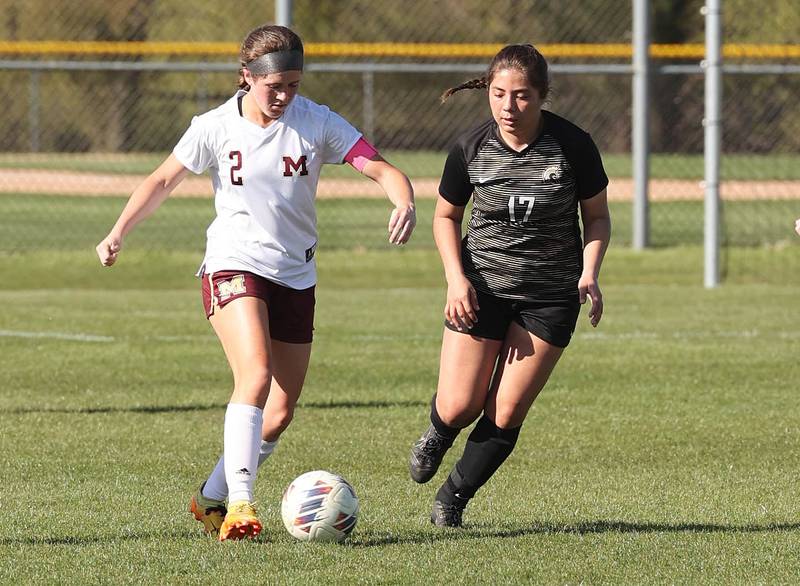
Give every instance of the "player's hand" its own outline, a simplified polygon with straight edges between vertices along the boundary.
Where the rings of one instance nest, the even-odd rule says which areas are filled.
[[[590,277],[582,276],[578,285],[580,303],[583,304],[589,299],[591,303],[591,307],[588,316],[593,327],[597,326],[602,318],[603,310],[603,300],[597,279]]]
[[[96,250],[101,263],[104,266],[111,266],[115,263],[122,246],[122,239],[114,235],[110,234],[97,245]]]
[[[416,216],[414,203],[404,207],[397,207],[393,210],[388,224],[389,240],[391,243],[399,245],[404,244],[409,240],[416,224]]]
[[[798,235],[800,235],[800,218],[798,218],[795,223],[795,229]]]
[[[447,296],[447,300],[444,312],[445,319],[460,331],[471,329],[478,320],[476,312],[480,309],[478,304],[477,295],[474,288],[467,278],[463,277],[448,283]]]

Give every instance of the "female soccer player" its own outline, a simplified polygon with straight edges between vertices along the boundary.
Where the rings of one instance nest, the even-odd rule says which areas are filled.
[[[303,46],[300,38],[286,27],[265,25],[250,32],[242,44],[239,89],[226,103],[193,119],[192,124],[160,167],[135,190],[109,235],[96,247],[101,263],[108,267],[116,262],[125,235],[140,221],[152,213],[189,172],[200,173],[209,168],[214,188],[216,217],[207,230],[206,254],[199,271],[206,314],[222,345],[234,376],[234,389],[225,415],[223,457],[191,500],[190,509],[207,531],[222,540],[256,536],[262,528],[254,505],[253,487],[258,466],[267,458],[291,419],[306,376],[311,350],[316,275],[314,255],[317,244],[315,194],[322,164],[347,162],[381,186],[395,207],[388,223],[389,241],[401,245],[409,239],[416,222],[413,192],[407,176],[381,158],[356,129],[336,113],[297,94],[303,71]]]
[[[463,89],[487,88],[492,118],[461,136],[445,161],[434,218],[434,236],[444,267],[447,284],[444,331],[437,391],[431,403],[430,426],[412,448],[409,471],[413,480],[423,484],[432,478],[459,431],[481,416],[469,437],[462,456],[436,495],[430,520],[438,526],[461,527],[463,512],[468,502],[511,453],[529,408],[544,386],[571,337],[583,302],[591,300],[590,324],[598,325],[604,308],[597,277],[611,233],[606,193],[607,179],[598,150],[589,135],[569,121],[541,108],[549,92],[548,67],[544,57],[531,45],[511,45],[502,49],[493,59],[485,76],[447,90],[442,100]],[[474,202],[466,236],[461,240],[462,215],[470,196]],[[577,210],[580,206],[585,242],[581,242]]]

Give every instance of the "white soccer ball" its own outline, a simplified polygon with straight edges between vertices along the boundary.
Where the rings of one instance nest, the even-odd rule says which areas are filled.
[[[339,542],[345,539],[355,527],[359,510],[359,503],[353,487],[342,477],[326,471],[317,470],[302,474],[290,483],[282,497],[281,512],[283,523],[290,534],[299,540],[308,541],[332,541]]]

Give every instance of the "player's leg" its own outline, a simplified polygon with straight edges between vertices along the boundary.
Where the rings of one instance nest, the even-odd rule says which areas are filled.
[[[273,449],[280,436],[292,421],[295,407],[303,387],[309,364],[313,337],[313,325],[315,305],[315,286],[302,290],[294,290],[273,283],[271,298],[270,330],[272,337],[273,374],[272,387],[265,407],[264,416],[262,454],[266,458],[265,449]]]
[[[262,436],[258,457],[258,468],[270,457],[276,446],[280,435],[291,422],[296,404],[303,386],[310,359],[315,299],[315,287],[302,290],[293,290],[268,281],[259,277],[252,276],[246,281],[252,292],[269,301],[269,330],[271,337],[271,367],[272,379],[263,417]],[[207,506],[224,508],[224,503],[229,494],[225,474],[225,458],[221,457],[211,474],[196,495],[195,500],[205,502]]]
[[[262,429],[262,438],[258,458],[259,469],[272,454],[278,442],[281,433],[287,428],[293,417],[295,407],[301,393],[308,367],[311,351],[311,344],[298,344],[282,342],[273,338],[271,342],[272,352],[272,378],[269,394],[264,409]],[[208,507],[223,507],[228,495],[228,490],[224,468],[224,457],[220,457],[214,469],[197,494],[196,499],[204,501]]]
[[[462,456],[437,494],[432,514],[432,521],[439,526],[460,526],[462,513],[469,500],[491,477],[514,449],[522,424],[533,402],[548,380],[564,349],[549,343],[526,330],[516,323],[512,323],[503,346],[491,390],[487,397],[484,413],[469,436]]]
[[[267,305],[265,301],[256,297],[245,296],[234,299],[223,307],[216,310],[209,320],[221,343],[233,373],[234,390],[225,415],[224,434],[224,467],[229,496],[228,511],[219,533],[220,540],[255,536],[261,531],[261,524],[256,515],[253,490],[260,450],[263,421],[263,409],[270,391],[272,359]]]
[[[410,476],[416,483],[427,483],[436,473],[446,452],[450,448],[461,429],[471,424],[482,410],[502,340],[498,340],[473,336],[445,328],[441,347],[439,378],[436,394],[432,397],[429,427],[413,445],[409,462]]]
[[[437,391],[431,402],[429,427],[413,446],[409,463],[410,475],[415,482],[425,483],[435,475],[445,454],[461,430],[472,423],[482,411],[500,348],[512,316],[510,302],[481,292],[476,292],[478,300],[477,320],[468,331],[460,331],[452,324],[446,321],[442,343]]]
[[[303,387],[310,360],[312,343],[300,344],[288,343],[272,339],[273,363],[273,376],[271,389],[264,410],[264,418],[262,436],[265,443],[274,447],[283,431],[288,427],[293,418],[295,408]]]

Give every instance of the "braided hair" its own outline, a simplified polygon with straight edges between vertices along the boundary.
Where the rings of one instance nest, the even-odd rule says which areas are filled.
[[[441,102],[445,101],[456,92],[466,89],[484,89],[488,88],[497,72],[506,69],[513,69],[523,72],[526,76],[531,86],[539,91],[542,100],[546,99],[550,90],[549,74],[547,61],[541,53],[531,44],[517,44],[506,46],[495,55],[490,64],[486,74],[482,77],[470,80],[447,90],[441,95]]]
[[[450,88],[444,92],[440,98],[442,102],[446,101],[451,95],[458,91],[466,89],[484,89],[488,88],[489,83],[486,76],[485,76],[467,81],[457,86]]]

